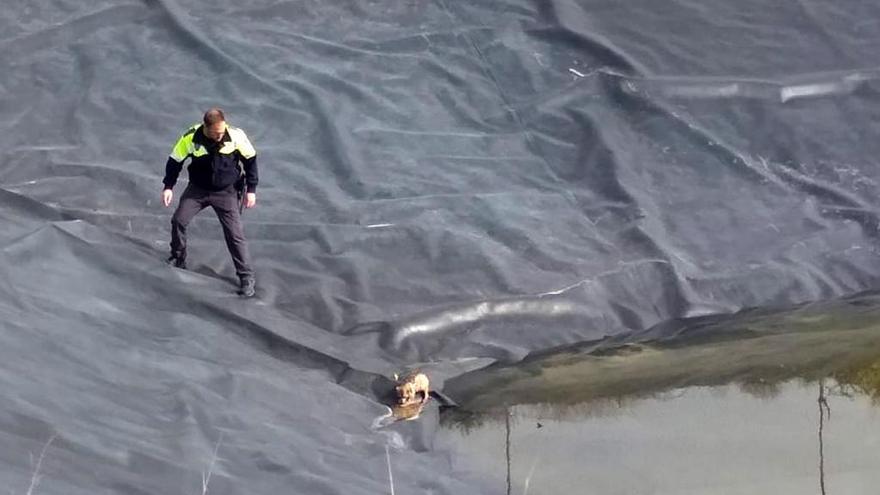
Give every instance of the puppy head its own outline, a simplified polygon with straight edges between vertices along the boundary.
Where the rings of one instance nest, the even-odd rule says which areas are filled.
[[[416,397],[416,393],[415,386],[410,382],[405,382],[400,384],[395,387],[395,391],[398,399],[398,404],[405,404],[413,401]]]

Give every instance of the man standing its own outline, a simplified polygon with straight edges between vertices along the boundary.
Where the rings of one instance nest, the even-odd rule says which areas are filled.
[[[207,206],[212,207],[221,223],[226,243],[240,281],[239,296],[252,297],[255,293],[255,281],[240,215],[241,189],[246,187],[244,206],[250,208],[255,207],[258,176],[256,152],[244,132],[240,129],[227,125],[223,111],[218,108],[211,108],[203,115],[203,122],[188,129],[176,143],[167,161],[162,198],[164,206],[168,207],[172,201],[173,195],[172,191],[186,159],[191,158],[188,168],[189,182],[180,199],[179,204],[171,219],[171,255],[168,262],[179,268],[186,268],[186,230],[189,223],[196,214]]]

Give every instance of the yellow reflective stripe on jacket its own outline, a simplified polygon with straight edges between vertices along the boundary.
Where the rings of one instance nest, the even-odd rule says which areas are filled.
[[[178,162],[182,162],[190,155],[199,156],[194,153],[195,151],[193,145],[193,137],[195,133],[202,124],[196,124],[189,129],[183,136],[181,136],[173,148],[170,157]],[[202,150],[202,154],[207,154],[206,150]]]
[[[245,133],[241,129],[230,126],[227,126],[227,131],[235,147],[234,149],[239,151],[243,159],[248,159],[255,156],[256,152]]]
[[[198,157],[203,156],[208,154],[208,150],[204,147],[203,146],[192,143],[191,144],[191,155],[194,157]]]
[[[201,128],[202,124],[195,124],[178,140],[169,156],[177,162],[183,162],[188,156],[197,157],[206,155],[209,152],[202,146],[198,145],[193,142],[193,138],[196,132]],[[226,142],[218,152],[225,154],[230,154],[237,150],[241,154],[242,158],[247,159],[254,157],[256,152],[245,133],[240,129],[227,125],[227,132],[231,139],[231,143]]]

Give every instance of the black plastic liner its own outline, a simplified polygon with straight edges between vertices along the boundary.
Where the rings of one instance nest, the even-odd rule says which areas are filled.
[[[0,168],[0,318],[0,387],[0,484],[17,494],[140,493],[497,493],[477,471],[459,472],[431,442],[439,421],[435,403],[418,420],[378,429],[372,425],[388,411],[379,399],[396,371],[421,366],[441,391],[446,381],[496,363],[506,365],[566,347],[671,336],[680,329],[668,322],[839,298],[878,287],[879,126],[880,5],[866,0],[777,2],[472,1],[93,1],[58,0],[9,6],[0,13]],[[177,137],[211,105],[222,105],[231,124],[245,129],[257,149],[261,172],[257,206],[243,215],[257,274],[257,299],[241,301],[218,221],[206,210],[190,226],[189,271],[166,267],[171,210],[161,207],[163,163]]]

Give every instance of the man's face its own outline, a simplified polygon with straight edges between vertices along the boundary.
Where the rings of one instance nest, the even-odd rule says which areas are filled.
[[[205,125],[203,131],[206,137],[216,142],[220,142],[222,140],[226,130],[226,123],[223,121],[210,125]]]

